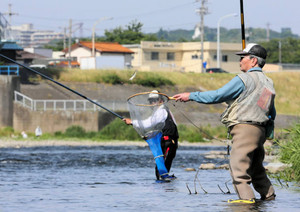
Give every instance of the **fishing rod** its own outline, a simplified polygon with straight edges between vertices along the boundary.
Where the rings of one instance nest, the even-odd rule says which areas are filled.
[[[242,44],[242,49],[245,49],[246,48],[245,37],[245,32],[244,19],[243,4],[243,0],[240,0],[240,10],[241,24],[241,28]]]
[[[24,68],[30,71],[43,77],[44,78],[49,80],[70,91],[85,99],[101,108],[107,111],[117,117],[121,119],[125,119],[122,116],[112,111],[96,102],[89,98],[74,90],[57,81],[56,81],[49,77],[35,70],[17,62],[17,61],[12,60],[12,59],[5,56],[1,54],[0,53],[0,57],[1,57]]]

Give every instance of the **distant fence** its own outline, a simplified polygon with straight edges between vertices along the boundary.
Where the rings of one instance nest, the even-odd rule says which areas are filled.
[[[283,70],[300,70],[300,64],[288,64],[285,63],[281,64]]]
[[[103,109],[94,104],[86,100],[34,100],[21,93],[15,90],[14,95],[14,100],[19,104],[20,104],[25,107],[35,111],[89,111],[93,111],[99,110]],[[114,111],[127,111],[127,102],[121,101],[102,101],[97,103],[108,109]]]
[[[2,74],[9,75],[19,75],[19,66],[12,65],[10,66],[1,65],[0,68],[0,75],[4,75]]]

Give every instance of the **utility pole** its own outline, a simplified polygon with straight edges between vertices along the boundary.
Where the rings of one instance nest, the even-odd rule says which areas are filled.
[[[8,12],[4,13],[4,14],[9,16],[9,24],[10,28],[12,24],[12,16],[14,15],[18,15],[18,13],[11,12],[13,11],[11,10],[12,4],[7,5],[9,6],[9,8]]]
[[[67,34],[66,36],[67,30],[66,26],[65,28],[64,26],[64,31],[63,44],[63,49],[66,49],[66,40]]]
[[[201,73],[204,73],[203,63],[204,61],[204,56],[203,58],[204,52],[203,46],[204,38],[204,14],[205,16],[208,12],[207,7],[206,8],[205,3],[208,1],[206,0],[201,0],[201,6],[197,11],[200,15],[200,21],[201,19],[200,25],[200,29],[201,35],[200,33],[201,39]],[[200,0],[196,0],[199,1],[200,1]]]
[[[16,13],[12,12],[12,8],[11,10],[12,4],[10,4],[8,5],[9,9],[8,12],[2,14],[7,15],[9,16],[9,20],[7,28],[8,29],[7,31],[9,32],[6,32],[7,38],[5,35],[6,39],[9,37],[11,38],[9,39],[14,39],[12,34],[11,32],[12,20],[12,16],[14,15],[18,15],[18,13]]]
[[[279,61],[279,65],[281,65],[282,61],[282,44],[280,39],[278,43],[279,55],[279,59],[278,57]]]
[[[270,23],[267,23],[266,36],[267,42],[271,41],[270,40]]]
[[[69,63],[69,68],[71,68],[71,48],[72,34],[72,19],[70,19],[69,22],[69,38],[68,49],[69,59],[68,57],[69,61],[68,59]]]
[[[96,56],[95,47],[95,35],[96,25],[105,20],[111,20],[114,18],[110,17],[105,17],[98,19],[94,24],[92,30],[92,57],[95,57]]]

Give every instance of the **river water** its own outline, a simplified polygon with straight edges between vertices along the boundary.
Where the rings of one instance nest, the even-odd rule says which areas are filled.
[[[100,211],[273,211],[299,211],[300,189],[295,186],[283,187],[272,178],[278,196],[275,201],[257,203],[253,205],[235,205],[227,203],[227,200],[237,198],[232,186],[229,171],[221,169],[213,170],[200,170],[197,176],[199,180],[194,181],[196,173],[195,171],[185,171],[186,168],[198,168],[201,163],[211,162],[221,164],[228,162],[221,159],[207,159],[203,156],[209,151],[216,150],[224,150],[224,147],[194,147],[180,146],[170,172],[175,174],[177,179],[169,183],[156,182],[154,171],[154,161],[148,147],[134,146],[72,146],[48,146],[44,147],[8,148],[0,148],[0,212],[32,212],[49,211],[58,212],[91,211],[95,212]],[[227,184],[230,194],[223,194],[219,187],[226,193],[228,193]]]

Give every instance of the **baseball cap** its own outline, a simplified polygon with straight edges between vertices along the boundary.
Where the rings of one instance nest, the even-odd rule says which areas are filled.
[[[259,57],[263,59],[266,59],[267,55],[267,52],[265,48],[258,44],[254,43],[251,43],[247,45],[245,49],[241,52],[236,52],[235,54],[240,56],[245,55],[251,55]]]

